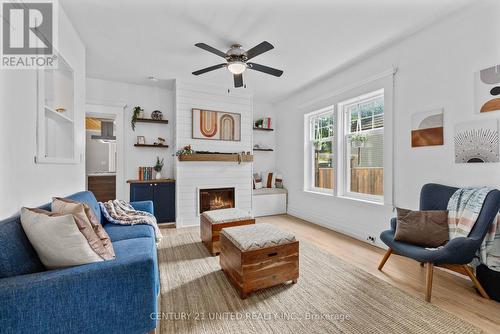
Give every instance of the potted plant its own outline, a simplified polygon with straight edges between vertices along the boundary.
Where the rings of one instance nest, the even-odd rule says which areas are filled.
[[[131,126],[133,131],[135,131],[135,123],[136,123],[138,118],[140,118],[140,116],[144,110],[144,109],[139,106],[135,106],[133,110],[133,115],[131,121]]]
[[[367,134],[357,133],[349,136],[349,140],[352,146],[352,148],[363,148],[368,139],[366,135]]]
[[[162,178],[161,171],[164,165],[164,160],[162,157],[161,161],[159,157],[157,157],[157,160],[155,166],[153,168],[156,172],[156,178],[157,180]]]

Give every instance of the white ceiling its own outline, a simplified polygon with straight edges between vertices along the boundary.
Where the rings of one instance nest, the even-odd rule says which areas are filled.
[[[233,84],[232,77],[225,68],[197,77],[192,76],[192,71],[220,63],[222,59],[193,45],[198,42],[206,43],[225,52],[235,41],[247,49],[265,40],[274,45],[275,49],[253,59],[254,62],[284,70],[283,77],[277,78],[255,71],[244,72],[244,79],[249,89],[254,91],[256,100],[276,102],[329,73],[387,43],[395,40],[423,27],[476,0],[305,0],[301,1],[281,0],[255,0],[251,1],[221,0],[60,0],[64,8],[87,47],[87,73],[89,77],[143,84],[149,83],[145,78],[151,75],[165,80],[181,78],[225,85],[231,88]]]

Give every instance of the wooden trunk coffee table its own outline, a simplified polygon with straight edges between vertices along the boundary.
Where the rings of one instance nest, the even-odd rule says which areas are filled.
[[[280,230],[269,224],[262,223],[251,225],[227,228],[223,229],[220,235],[220,265],[229,280],[238,291],[242,299],[246,298],[249,293],[289,281],[296,283],[299,276],[299,243],[292,234]]]
[[[201,239],[211,255],[217,255],[220,251],[219,241],[220,237],[219,235],[222,228],[252,224],[255,224],[255,220],[251,214],[247,211],[235,208],[229,208],[231,209],[226,209],[207,211],[202,213],[200,219],[200,231]]]

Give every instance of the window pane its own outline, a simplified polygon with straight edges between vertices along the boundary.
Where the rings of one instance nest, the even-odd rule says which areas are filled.
[[[383,195],[383,132],[379,130],[377,131],[371,131],[367,133],[363,137],[351,139],[350,147],[350,192],[374,195]]]
[[[333,130],[334,132],[333,123],[333,114],[332,113],[316,117],[311,120],[312,139],[317,140],[325,139],[333,136]]]
[[[346,137],[347,153],[347,165],[346,176],[349,181],[346,186],[346,192],[372,195],[383,196],[383,137],[384,115],[384,99],[383,94],[375,97],[369,97],[363,100],[361,96],[359,101],[345,106],[343,110],[347,113],[346,124],[348,133]]]
[[[318,141],[314,143],[314,153],[313,151],[314,159],[314,187],[321,188],[329,189],[333,189],[334,184],[333,161],[333,152],[332,148],[333,144],[331,140],[318,142]]]

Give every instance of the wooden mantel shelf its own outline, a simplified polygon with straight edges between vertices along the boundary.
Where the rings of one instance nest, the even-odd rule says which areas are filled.
[[[179,161],[208,161],[229,162],[239,162],[240,155],[235,153],[234,154],[208,153],[200,154],[194,153],[196,154],[184,154],[179,156]],[[253,162],[253,155],[242,154],[241,157],[241,162]]]

